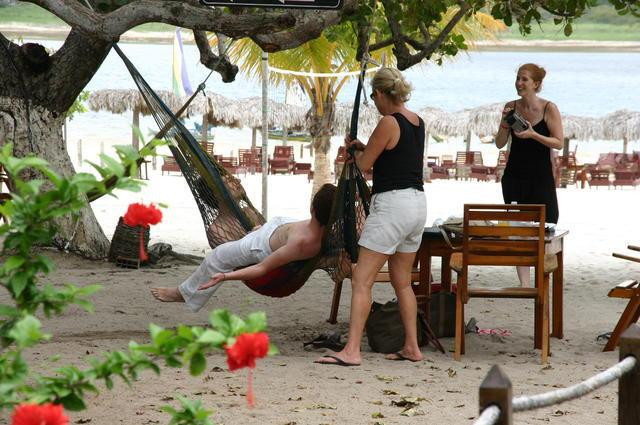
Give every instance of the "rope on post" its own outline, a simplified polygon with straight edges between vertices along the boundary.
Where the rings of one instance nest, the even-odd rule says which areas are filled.
[[[615,365],[606,370],[579,383],[570,387],[564,388],[533,396],[522,396],[513,398],[513,411],[517,412],[531,410],[556,404],[577,398],[589,393],[618,379],[636,366],[637,360],[634,356],[629,356]]]
[[[493,425],[499,419],[501,411],[499,407],[495,405],[492,405],[483,410],[481,414],[478,418],[473,425]]]

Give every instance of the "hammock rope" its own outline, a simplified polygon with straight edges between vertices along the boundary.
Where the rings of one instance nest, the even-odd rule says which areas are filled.
[[[169,147],[195,199],[202,217],[209,245],[214,248],[224,243],[241,239],[256,226],[265,223],[264,218],[252,204],[239,181],[207,153],[153,90],[122,51],[114,43],[114,49],[124,62],[161,131],[169,143]],[[313,271],[319,269],[326,270],[334,282],[341,282],[352,273],[349,258],[355,259],[357,255],[357,239],[369,208],[369,193],[366,181],[354,163],[347,163],[343,168],[332,207],[329,222],[325,227],[320,254],[311,259],[293,262],[273,270],[265,276],[244,283],[259,294],[276,297],[285,297],[296,291],[306,282]],[[355,256],[345,251],[346,239],[355,246]],[[362,78],[359,82],[359,92],[362,88]],[[355,115],[357,129],[357,109]]]

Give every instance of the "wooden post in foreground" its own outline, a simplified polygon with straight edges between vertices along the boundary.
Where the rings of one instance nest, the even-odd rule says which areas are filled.
[[[494,425],[513,425],[512,396],[512,385],[509,379],[501,370],[497,365],[493,365],[489,372],[481,384],[479,390],[479,408],[480,413],[489,406],[495,405],[500,408],[501,414],[498,420]]]
[[[618,425],[635,425],[640,424],[640,325],[633,323],[622,335],[620,341],[620,347],[619,351],[621,360],[629,356],[634,356],[639,362],[632,370],[621,377],[619,381]]]

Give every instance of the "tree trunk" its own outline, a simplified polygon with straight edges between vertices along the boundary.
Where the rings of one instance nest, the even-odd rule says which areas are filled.
[[[31,153],[48,161],[51,167],[58,173],[67,177],[74,175],[75,171],[63,140],[62,127],[65,115],[52,112],[40,106],[31,106],[29,113],[31,120],[31,144],[27,132],[26,109],[22,99],[0,97],[0,143],[10,142],[14,144],[14,156],[23,157]],[[106,257],[109,244],[91,208],[87,206],[79,212],[78,220],[70,216],[55,221],[58,231],[54,241],[54,246],[78,253],[86,257],[96,259]],[[27,179],[37,177],[28,174]]]
[[[331,136],[333,132],[333,123],[335,111],[335,103],[329,102],[324,104],[322,114],[320,114],[315,103],[308,112],[306,117],[308,130],[312,138],[312,146],[316,154],[314,160],[314,177],[312,191],[313,195],[323,184],[332,182],[330,165],[331,161],[328,157],[331,145]]]
[[[321,186],[327,183],[333,183],[333,177],[332,179],[330,164],[331,166],[331,161],[327,152],[319,150],[316,154],[314,158],[314,177],[312,190],[312,194],[314,194],[319,190]],[[330,139],[322,143],[330,144]]]

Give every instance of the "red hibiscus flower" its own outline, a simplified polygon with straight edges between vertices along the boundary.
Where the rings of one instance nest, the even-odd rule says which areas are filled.
[[[269,343],[269,335],[263,332],[257,333],[249,333],[239,335],[234,344],[230,347],[226,347],[227,357],[227,361],[230,371],[245,367],[255,368],[255,359],[265,357],[268,351]]]
[[[248,385],[246,397],[250,407],[253,407],[255,401],[252,384],[252,370],[256,365],[255,360],[267,356],[269,345],[269,339],[268,334],[261,332],[257,333],[249,333],[239,335],[234,344],[230,347],[226,347],[227,356],[227,361],[230,371],[245,367],[249,367],[248,380]]]
[[[160,222],[162,218],[162,213],[155,205],[151,204],[148,206],[138,203],[134,203],[129,205],[127,212],[123,217],[125,224],[132,227],[141,226],[146,228],[150,225],[154,225]]]
[[[68,418],[64,413],[62,406],[49,403],[49,404],[40,405],[34,404],[22,404],[16,407],[13,414],[11,425],[69,425]]]
[[[128,209],[123,218],[125,224],[132,227],[139,226],[143,228],[148,228],[150,225],[154,225],[160,222],[162,218],[162,213],[155,205],[151,204],[148,206],[138,203],[134,203],[129,205]],[[140,240],[139,257],[142,262],[149,260],[144,247],[144,242],[143,229],[140,229]]]

